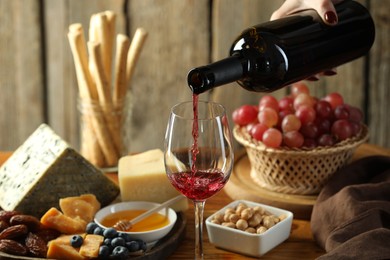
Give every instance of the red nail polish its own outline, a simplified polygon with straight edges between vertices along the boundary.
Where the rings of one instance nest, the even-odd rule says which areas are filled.
[[[337,22],[337,16],[334,12],[330,11],[326,12],[324,17],[326,21],[330,24],[336,24]]]
[[[333,70],[327,70],[322,73],[326,76],[332,76],[337,74],[337,72]]]
[[[317,81],[320,79],[315,76],[311,76],[309,77],[305,80],[312,81]]]

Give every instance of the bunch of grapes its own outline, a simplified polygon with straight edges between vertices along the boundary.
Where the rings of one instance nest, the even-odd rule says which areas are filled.
[[[246,128],[252,138],[263,143],[268,147],[277,148],[283,146],[294,148],[302,148],[311,149],[321,146],[332,146],[339,142],[358,135],[362,128],[363,120],[363,113],[359,108],[346,104],[342,96],[338,92],[331,93],[320,99],[310,95],[308,87],[304,83],[300,82],[291,85],[291,95],[284,97],[279,100],[270,95],[266,95],[261,98],[258,106],[248,105],[244,105],[238,108],[233,112],[232,117],[235,124]]]

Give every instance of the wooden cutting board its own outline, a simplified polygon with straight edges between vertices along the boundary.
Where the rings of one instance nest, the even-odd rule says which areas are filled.
[[[316,195],[311,196],[303,195],[296,195],[280,193],[267,190],[261,187],[254,182],[250,176],[251,166],[245,150],[243,150],[237,154],[233,171],[229,180],[224,189],[228,196],[235,200],[243,199],[252,201],[288,210],[294,213],[294,218],[301,219],[310,219],[312,209],[317,197]]]

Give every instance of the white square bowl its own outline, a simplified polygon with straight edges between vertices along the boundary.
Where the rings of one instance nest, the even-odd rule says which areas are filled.
[[[293,213],[289,211],[274,207],[262,204],[244,200],[236,200],[207,218],[205,223],[206,223],[207,230],[210,242],[219,248],[245,255],[259,257],[263,255],[284,241],[289,237],[291,229],[293,217]],[[252,234],[247,232],[213,223],[211,221],[216,214],[223,214],[227,208],[235,208],[239,203],[244,203],[250,207],[260,206],[272,214],[277,216],[284,215],[287,217],[285,218],[262,234]]]

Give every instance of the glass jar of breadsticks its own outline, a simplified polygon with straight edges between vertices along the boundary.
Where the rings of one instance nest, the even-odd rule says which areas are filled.
[[[87,42],[85,39],[83,26],[79,23],[71,24],[69,28],[68,37],[75,65],[77,82],[79,90],[78,107],[80,114],[81,135],[80,146],[81,154],[93,164],[104,170],[115,170],[120,157],[128,153],[129,149],[130,109],[130,83],[134,69],[147,34],[142,28],[138,28],[131,43],[129,37],[123,34],[115,34],[115,14],[111,10],[91,15]]]
[[[129,108],[130,104],[130,95],[128,95],[114,104],[101,104],[97,101],[78,98],[78,107],[80,118],[80,151],[83,156],[95,165],[105,171],[116,171],[117,164],[120,157],[129,153],[130,145],[130,128],[129,126],[131,117]]]

